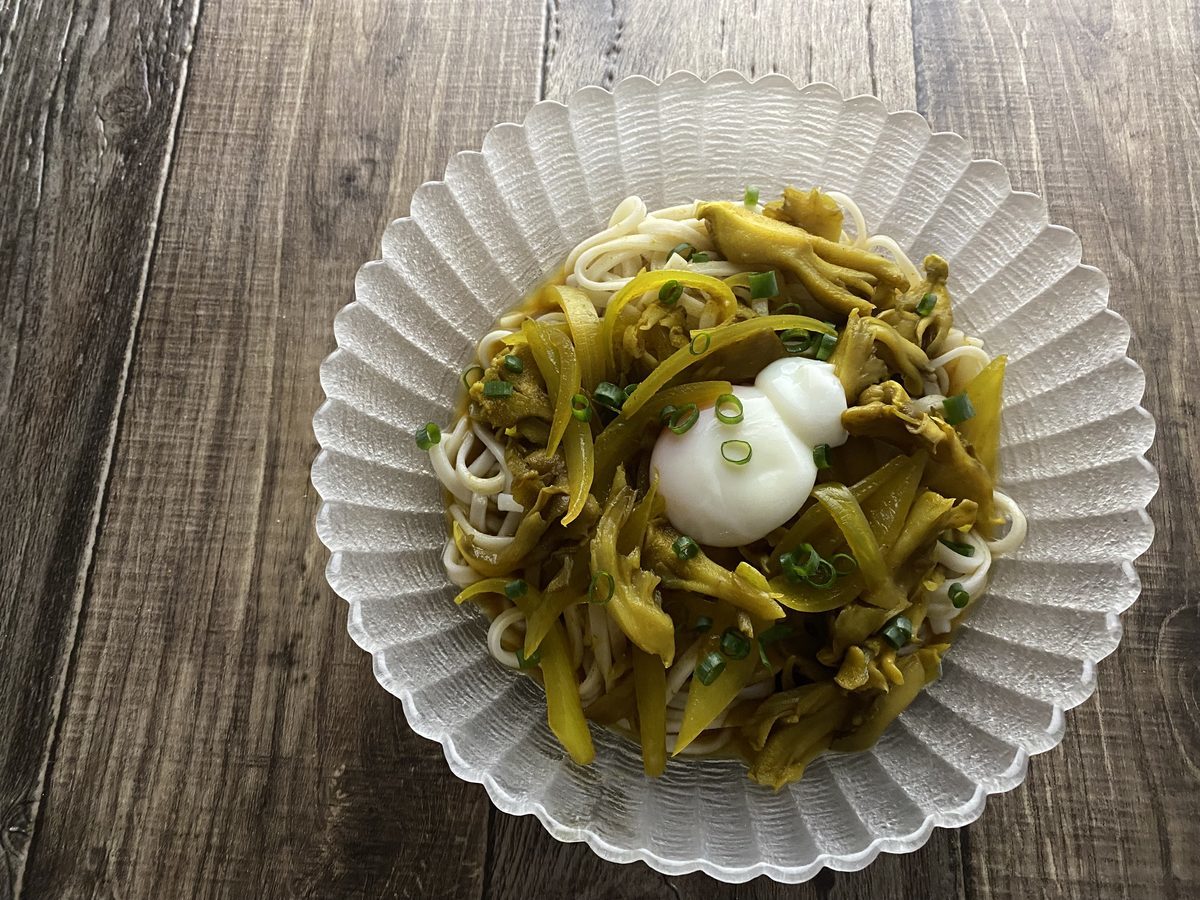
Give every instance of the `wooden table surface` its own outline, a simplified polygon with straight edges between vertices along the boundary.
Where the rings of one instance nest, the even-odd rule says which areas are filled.
[[[252,0],[0,0],[0,523],[0,897],[49,897],[773,898],[1200,897],[1200,711],[1196,401],[1200,217],[1200,13],[1194,0],[823,0]],[[1069,715],[1063,746],[1033,760],[1024,786],[991,800],[978,824],[934,833],[923,850],[849,874],[824,872],[807,886],[729,885],[601,862],[585,846],[554,843],[535,820],[497,814],[480,788],[452,777],[437,745],[416,737],[345,631],[346,607],[326,587],[308,470],[317,448],[309,422],[321,399],[317,366],[333,346],[332,317],[352,296],[353,275],[420,182],[439,177],[454,151],[477,148],[492,123],[520,118],[534,101],[626,76],[727,68],[833,82],[846,94],[873,92],[892,108],[914,108],[1007,166],[1016,186],[1041,193],[1112,281],[1112,305],[1133,323],[1132,355],[1145,366],[1163,488],[1152,507],[1159,538],[1139,564],[1145,595],[1124,618],[1124,643],[1099,669],[1097,695]]]

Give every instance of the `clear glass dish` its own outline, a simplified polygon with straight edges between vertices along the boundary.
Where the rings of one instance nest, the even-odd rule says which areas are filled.
[[[934,827],[960,827],[981,815],[986,797],[1022,783],[1030,755],[1051,749],[1063,738],[1064,710],[1083,702],[1095,688],[1095,664],[1115,649],[1121,637],[1120,615],[1140,594],[1133,562],[1151,544],[1154,528],[1144,509],[1159,482],[1143,455],[1152,443],[1155,422],[1141,406],[1144,374],[1126,355],[1129,326],[1107,307],[1109,285],[1101,271],[1081,264],[1080,241],[1072,231],[1049,223],[1042,199],[1013,189],[1000,163],[975,159],[959,135],[933,132],[916,112],[889,113],[875,97],[844,98],[828,84],[798,85],[776,74],[751,83],[734,71],[705,79],[679,72],[659,84],[635,76],[608,91],[585,87],[566,104],[538,102],[522,124],[497,124],[478,151],[454,156],[442,182],[426,183],[412,197],[412,216],[392,222],[383,237],[383,257],[359,270],[355,300],[335,318],[338,348],[321,366],[326,400],[313,419],[321,449],[311,476],[323,499],[316,530],[330,551],[329,585],[349,603],[349,633],[372,656],[378,681],[401,700],[413,731],[440,742],[456,775],[483,784],[499,810],[534,815],[561,841],[584,841],[609,861],[641,860],[669,875],[699,870],[726,882],[763,875],[788,883],[806,880],[823,868],[862,869],[880,852],[907,852],[922,846]],[[445,533],[439,487],[411,434],[424,421],[448,422],[468,355],[496,317],[549,274],[578,240],[599,230],[622,197],[639,193],[651,209],[699,198],[737,198],[748,183],[770,197],[787,184],[843,190],[859,202],[872,230],[893,236],[915,259],[935,250],[950,260],[956,319],[994,353],[1009,354],[1000,485],[1029,515],[1029,537],[1019,552],[998,562],[990,592],[973,612],[946,660],[943,675],[866,754],[824,756],[797,783],[778,793],[751,783],[737,761],[677,759],[661,779],[645,779],[636,746],[593,726],[598,759],[588,769],[572,765],[548,729],[540,687],[494,662],[487,653],[483,615],[455,605],[440,560]]]

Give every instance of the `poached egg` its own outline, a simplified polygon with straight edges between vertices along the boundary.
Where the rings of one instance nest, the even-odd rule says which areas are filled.
[[[651,467],[659,476],[659,494],[665,499],[667,519],[679,531],[702,544],[721,547],[739,546],[758,540],[793,517],[810,495],[817,475],[812,449],[821,443],[839,447],[849,438],[840,421],[847,407],[844,391],[830,363],[792,356],[770,364],[759,373],[753,386],[735,386],[731,391],[741,401],[743,418],[737,425],[720,422],[713,407],[702,409],[694,426],[680,436],[663,428],[652,453]],[[722,455],[722,445],[730,441],[746,441],[753,450],[745,465],[729,461]],[[736,460],[742,453],[730,453]]]

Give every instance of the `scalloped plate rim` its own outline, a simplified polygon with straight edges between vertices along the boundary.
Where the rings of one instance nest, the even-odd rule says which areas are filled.
[[[1047,728],[1048,744],[1028,749],[1016,744],[1014,761],[986,786],[977,783],[973,795],[959,806],[931,811],[917,828],[905,835],[873,838],[866,846],[852,853],[818,853],[812,860],[792,867],[761,861],[750,866],[721,866],[704,858],[670,859],[645,848],[624,848],[609,842],[588,827],[573,827],[556,820],[541,802],[522,800],[509,794],[488,772],[476,770],[457,753],[453,736],[417,710],[411,692],[388,675],[380,657],[386,648],[372,649],[376,644],[361,625],[361,601],[342,597],[348,603],[347,632],[357,646],[371,655],[373,672],[380,685],[401,701],[406,720],[416,734],[441,744],[449,768],[461,780],[483,785],[493,805],[509,815],[534,815],[551,836],[562,842],[584,842],[602,859],[621,864],[641,861],[667,876],[701,871],[722,882],[742,883],[763,875],[783,884],[808,881],[824,868],[847,872],[862,870],[881,853],[904,854],[922,848],[936,828],[959,828],[974,822],[983,814],[988,797],[1012,790],[1024,782],[1031,757],[1057,747],[1065,733],[1064,712],[1086,701],[1095,693],[1096,679],[1080,682],[1081,691],[1062,704],[1051,702],[1052,718]],[[1048,206],[1041,194],[1014,188],[1006,165],[991,157],[975,157],[969,140],[955,131],[935,131],[925,116],[911,108],[889,109],[878,97],[865,93],[845,96],[830,82],[817,81],[801,84],[780,72],[749,79],[737,69],[725,68],[706,77],[687,69],[674,70],[658,81],[638,74],[623,78],[610,88],[590,84],[577,89],[566,102],[546,99],[535,102],[520,122],[496,121],[485,134],[478,150],[466,149],[455,152],[444,168],[448,173],[455,158],[482,153],[493,130],[503,127],[525,129],[534,111],[555,108],[567,111],[576,96],[600,92],[614,96],[625,84],[644,83],[657,89],[671,81],[690,80],[706,85],[725,80],[749,87],[768,81],[791,87],[797,97],[827,89],[845,103],[864,100],[877,105],[888,119],[895,116],[916,117],[932,137],[948,137],[960,141],[970,158],[967,166],[985,162],[999,166],[1006,178],[1008,194],[1035,198],[1046,212],[1046,226],[1079,236],[1073,229],[1050,221]],[[1151,422],[1150,443],[1136,458],[1155,482],[1145,506],[1135,511],[1149,531],[1143,549],[1121,559],[1122,568],[1137,587],[1131,599],[1104,611],[1107,618],[1117,620],[1117,639],[1097,657],[1085,656],[1079,660],[1092,669],[1117,649],[1123,636],[1120,618],[1142,595],[1142,581],[1133,564],[1152,546],[1157,529],[1146,508],[1161,487],[1157,470],[1146,456],[1157,436],[1157,420],[1139,401],[1133,410]],[[1079,260],[1072,268],[1091,271],[1102,279],[1107,311],[1128,325],[1127,320],[1108,304],[1111,285],[1102,269]],[[341,552],[325,543],[323,534],[317,536],[331,553],[324,575],[334,593],[328,569]],[[427,180],[413,190],[412,194],[447,184],[444,178]],[[314,425],[333,401],[327,394],[313,416]],[[379,257],[363,263],[359,270],[387,261],[382,240]],[[413,220],[411,213],[392,220],[383,228],[385,236],[396,223]],[[1144,370],[1126,353],[1123,359],[1142,375],[1144,399]],[[322,498],[313,526],[331,502]],[[338,343],[322,363],[343,350]],[[317,459],[326,451],[318,439]]]

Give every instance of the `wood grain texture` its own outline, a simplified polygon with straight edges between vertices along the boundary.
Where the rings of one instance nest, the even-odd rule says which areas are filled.
[[[0,899],[19,892],[74,638],[117,419],[155,235],[194,26],[195,3],[132,2],[0,4],[0,312],[0,519],[6,526],[0,552]]]
[[[317,365],[332,348],[332,316],[350,297],[358,264],[378,254],[379,234],[419,182],[439,174],[450,151],[477,144],[493,121],[516,116],[535,92],[543,24],[539,7],[522,16],[495,5],[206,2],[198,30],[190,93],[181,118],[177,165],[168,192],[88,595],[39,831],[33,842],[24,897],[472,896],[480,890],[489,807],[482,791],[451,776],[438,747],[407,730],[399,703],[374,684],[369,659],[346,638],[346,608],[324,584],[325,553],[312,532],[317,499],[307,480],[315,448],[310,417],[321,400]]]
[[[1200,376],[1193,291],[1200,275],[1200,146],[1197,53],[1200,19],[1195,2],[956,3],[913,0],[920,106],[938,127],[956,130],[1007,166],[1015,185],[1045,195],[1052,219],[1080,233],[1086,261],[1101,267],[1112,283],[1111,304],[1134,328],[1131,355],[1147,369],[1146,405],[1158,419],[1158,436],[1152,455],[1163,485],[1151,508],[1159,536],[1140,564],[1144,595],[1124,618],[1125,636],[1115,655],[1100,665],[1096,696],[1068,716],[1065,743],[1053,752],[1034,758],[1026,786],[990,801],[985,815],[969,831],[969,883],[978,893],[997,898],[1064,897],[1188,898],[1200,895],[1200,873],[1194,849],[1200,839],[1196,646],[1200,641],[1196,503],[1197,429],[1192,387]]]
[[[0,463],[0,512],[15,525],[0,554],[0,814],[0,897],[122,897],[705,898],[1187,898],[1200,896],[1200,793],[1197,558],[1196,318],[1190,294],[1200,275],[1200,15],[1195,0],[810,0],[503,0],[205,1],[199,1],[54,4],[0,0]],[[1033,760],[1026,785],[990,801],[982,820],[905,857],[883,856],[862,873],[823,872],[806,886],[729,885],[602,862],[586,846],[555,843],[535,820],[496,814],[481,788],[454,779],[435,744],[416,738],[345,633],[345,608],[324,585],[325,552],[313,537],[311,414],[321,400],[316,368],[333,343],[330,323],[389,218],[406,212],[411,191],[498,121],[519,119],[539,95],[564,101],[576,87],[687,68],[706,74],[725,68],[831,82],[847,93],[874,92],[893,108],[916,108],[1008,166],[1016,186],[1039,191],[1113,282],[1113,306],[1134,325],[1133,355],[1146,366],[1164,488],[1152,509],[1161,536],[1139,567],[1146,585],[1116,656],[1100,665],[1097,696],[1069,716],[1064,746]]]

